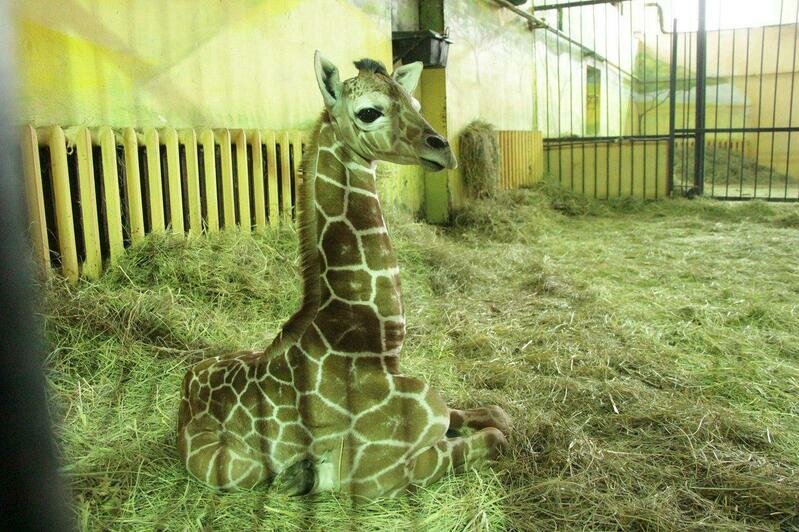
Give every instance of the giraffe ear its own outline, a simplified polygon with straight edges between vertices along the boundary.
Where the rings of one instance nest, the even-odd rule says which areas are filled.
[[[314,58],[316,78],[327,109],[333,107],[340,96],[341,92],[341,85],[338,70],[334,64],[322,56],[319,50],[316,50]]]
[[[419,61],[398,67],[392,74],[392,78],[410,94],[413,93],[417,86],[423,69],[423,63]]]

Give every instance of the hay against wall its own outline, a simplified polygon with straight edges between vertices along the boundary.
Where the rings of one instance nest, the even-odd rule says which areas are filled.
[[[460,161],[465,182],[477,197],[489,197],[494,195],[497,190],[500,176],[500,153],[495,129],[490,123],[479,120],[474,120],[464,128],[460,136]]]

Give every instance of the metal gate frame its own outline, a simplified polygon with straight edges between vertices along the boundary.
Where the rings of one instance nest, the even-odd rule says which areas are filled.
[[[799,201],[799,190],[789,193],[789,180],[793,188],[797,177],[790,176],[790,169],[799,157],[799,153],[792,157],[791,149],[792,134],[799,132],[799,127],[793,125],[794,94],[796,72],[797,44],[795,40],[792,53],[793,62],[790,72],[790,106],[787,126],[778,127],[776,110],[778,95],[780,49],[783,26],[792,24],[784,22],[785,0],[780,0],[779,35],[777,45],[774,97],[774,115],[770,126],[763,126],[761,119],[763,101],[761,100],[757,127],[748,127],[745,115],[741,127],[733,127],[735,85],[733,83],[735,69],[734,60],[730,77],[729,127],[719,127],[719,89],[721,77],[718,72],[721,55],[721,36],[723,32],[732,32],[733,44],[731,54],[735,56],[735,44],[737,32],[746,32],[746,73],[744,84],[750,82],[750,33],[758,28],[738,28],[727,30],[718,29],[716,88],[716,123],[708,127],[707,89],[708,85],[708,57],[707,0],[697,0],[698,28],[696,32],[678,33],[677,19],[673,20],[670,33],[664,29],[663,10],[657,2],[648,2],[645,7],[657,7],[660,20],[661,34],[671,33],[668,98],[669,102],[669,127],[667,135],[660,133],[660,127],[656,125],[656,134],[641,134],[640,127],[637,136],[631,125],[629,135],[624,135],[623,122],[618,136],[578,136],[574,135],[545,138],[545,147],[559,150],[558,165],[562,164],[562,150],[568,149],[572,158],[570,172],[575,169],[575,150],[582,149],[582,158],[577,154],[577,167],[583,167],[582,185],[575,184],[574,174],[569,174],[569,180],[562,185],[587,192],[591,186],[586,187],[585,163],[586,145],[595,150],[594,157],[601,146],[621,145],[627,143],[632,147],[645,143],[667,141],[668,151],[666,163],[667,194],[689,196],[707,195],[720,200],[739,200],[761,199],[769,201]],[[557,75],[560,87],[560,56],[562,47],[567,47],[571,58],[572,46],[577,46],[581,53],[604,62],[606,84],[611,80],[607,74],[609,65],[618,70],[619,88],[619,111],[621,120],[622,95],[621,90],[623,68],[600,56],[582,41],[582,19],[579,24],[581,35],[577,38],[564,32],[560,24],[567,12],[571,29],[571,12],[565,11],[574,8],[611,4],[620,9],[623,5],[634,6],[635,0],[583,0],[551,3],[544,0],[544,4],[533,7],[535,12],[545,12],[558,9],[558,28],[545,23],[535,26],[555,36],[558,58],[557,73],[551,73],[549,64],[544,65],[547,86],[551,75]],[[677,127],[677,81],[687,82],[687,86],[682,95],[689,104],[692,97],[695,102],[695,123],[690,125],[683,121],[681,127]],[[746,135],[756,136],[757,146],[754,164],[754,187],[751,195],[744,193],[744,163],[751,167],[752,161],[746,158]],[[777,134],[788,134],[784,179],[784,186],[773,178],[778,171],[774,162],[774,141]],[[742,135],[740,161],[734,161],[737,166],[740,162],[740,182],[737,195],[730,193],[732,142],[732,134]],[[720,136],[731,139],[726,145],[727,167],[720,184],[717,174],[716,160]],[[760,165],[760,136],[771,134],[771,156],[768,167]],[[634,58],[629,74],[630,104],[632,109],[634,83],[640,83],[633,73],[638,58],[633,50],[630,56]],[[762,27],[762,40],[760,54],[760,92],[758,99],[763,92],[763,77],[767,75],[763,69],[763,61],[766,27]],[[707,143],[708,135],[712,135],[716,150],[712,152],[713,174],[707,175],[706,157],[710,156]],[[687,73],[687,79],[678,80],[678,69],[681,37],[686,44],[683,45],[683,67]],[[768,173],[768,189],[758,187],[758,172]],[[682,168],[678,176],[677,149],[682,149]],[[622,191],[621,178],[616,191],[619,196],[628,195],[626,191]],[[799,2],[793,22],[799,28]],[[655,73],[659,70],[659,58],[656,53]],[[563,128],[559,122],[557,128],[558,135],[562,135]],[[619,156],[618,174],[622,173],[622,162]],[[631,150],[633,160],[629,168],[634,168],[635,152]],[[632,35],[633,21],[630,9],[630,30]],[[547,132],[550,133],[549,112],[547,118]],[[610,186],[605,189],[606,197],[610,197]],[[695,37],[696,51],[690,49]],[[646,77],[646,50],[643,71]],[[563,179],[564,172],[559,168],[558,175]],[[572,89],[572,80],[568,79],[570,93]],[[656,171],[656,179],[660,179],[660,171]],[[594,167],[594,182],[598,171]],[[595,185],[593,194],[597,197],[597,189]],[[630,184],[629,195],[634,195]],[[693,171],[687,171],[691,162]],[[645,189],[642,197],[648,197]],[[644,78],[643,83],[645,87],[648,81]],[[656,88],[661,81],[655,80]],[[648,150],[643,150],[645,159]],[[606,133],[611,132],[606,125]],[[696,70],[690,73],[691,66]],[[747,108],[744,100],[744,113]],[[692,151],[692,158],[687,154]],[[561,115],[559,108],[558,121]],[[583,70],[585,63],[581,62]]]

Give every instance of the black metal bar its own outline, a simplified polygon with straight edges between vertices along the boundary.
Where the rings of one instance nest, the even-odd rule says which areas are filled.
[[[550,125],[549,98],[550,85],[549,84],[549,49],[547,41],[547,36],[548,35],[544,34],[544,45],[545,79],[546,101],[546,110],[545,114],[546,118],[546,137],[551,136]]]
[[[731,196],[727,197],[721,196],[712,197],[712,199],[723,201],[750,201],[763,198],[758,198],[754,196]],[[770,199],[767,201],[774,203],[780,203],[799,202],[799,198],[785,198],[775,197]]]
[[[732,102],[734,97],[735,79],[735,61],[736,39],[736,32],[733,28],[732,39],[733,42],[731,56],[733,58],[730,77],[731,95],[731,99],[729,109],[729,125],[732,126],[733,120],[733,107]],[[725,190],[725,196],[729,196],[730,172],[732,144],[733,133],[729,131],[727,151],[726,177]]]
[[[794,38],[794,44],[791,68],[791,79],[790,100],[788,116],[789,117],[788,124],[790,128],[793,124],[794,97],[797,50],[797,40]],[[788,198],[788,183],[790,176],[791,150],[791,143],[792,139],[790,131],[788,135],[786,155],[786,176],[785,183],[784,198]],[[799,26],[799,2],[797,2],[796,10],[793,22]]]
[[[606,111],[606,118],[605,131],[606,135],[610,134],[611,117],[610,112],[610,103],[611,99],[610,90],[610,84],[609,69],[607,63],[605,63],[605,85],[607,88],[605,92],[607,100]],[[610,199],[610,154],[609,147],[606,151],[606,199]],[[610,32],[604,31],[605,43],[604,53],[608,54],[609,48],[609,42],[608,33]],[[604,28],[608,28],[608,11],[607,6],[603,6],[605,22]]]
[[[696,73],[697,77],[696,94],[696,118],[694,184],[695,194],[702,195],[704,190],[704,173],[705,141],[706,83],[706,47],[707,43],[706,22],[706,0],[698,0],[698,15],[699,25],[697,35],[697,63]]]
[[[624,136],[624,125],[622,103],[623,90],[622,89],[623,82],[621,74],[619,70],[618,83],[618,99],[619,121],[619,136]],[[621,150],[619,150],[617,180],[618,182],[617,195],[621,197],[621,187],[622,163]],[[620,31],[616,31],[617,41],[617,48],[618,56],[621,57],[621,36]],[[619,13],[619,21],[618,28],[621,29],[621,19],[622,21],[621,13]]]
[[[646,147],[644,145],[643,154],[643,166],[642,199],[646,199],[648,172],[648,155]],[[643,31],[644,53],[642,58],[643,62],[642,74],[643,82],[646,83],[646,66],[647,68],[646,61],[647,55],[646,44],[647,40],[646,35],[646,22],[643,25]],[[639,129],[638,134],[641,134],[641,127],[644,127],[644,134],[646,134],[647,124],[647,111],[644,97],[644,105],[643,124],[639,125]],[[656,54],[655,63],[655,67],[657,70],[657,63],[658,59]],[[636,84],[635,92],[639,92],[639,88]],[[632,25],[632,16],[631,18],[631,27]]]
[[[750,55],[751,35],[751,29],[747,27],[746,54],[744,84],[744,110],[746,111],[748,104],[748,88],[749,66]],[[741,147],[741,155],[739,181],[739,193],[743,194],[743,183],[744,163],[746,155],[746,132],[742,130]],[[746,126],[746,119],[747,113],[744,111],[742,118],[742,122],[744,129]]]
[[[673,31],[671,41],[671,58],[670,71],[669,94],[670,105],[669,106],[669,143],[667,181],[668,179],[667,192],[670,196],[673,191],[674,185],[673,181],[675,164],[676,148],[676,83],[678,52],[679,36],[677,32],[677,18],[673,19]]]
[[[682,122],[683,126],[687,126],[689,122],[689,106],[685,105],[687,93],[691,86],[692,80],[690,69],[690,65],[693,55],[693,41],[694,33],[685,33],[685,39],[683,68],[688,78],[686,89],[684,92],[684,100]],[[686,184],[688,177],[688,143],[683,141],[682,146],[681,160],[682,164],[680,179],[680,187],[683,189],[690,188]]]
[[[655,38],[655,55],[656,59],[655,64],[655,73],[656,101],[654,111],[655,109],[655,130],[656,134],[660,134],[659,121],[659,113],[658,108],[660,104],[657,100],[659,92],[659,77],[660,55],[660,33]],[[656,148],[655,155],[655,166],[656,170],[655,179],[655,199],[658,199],[659,191],[658,182],[660,163],[660,150]]]
[[[603,137],[548,138],[543,140],[544,144],[558,144],[569,143],[576,144],[580,143],[601,142],[616,143],[624,141],[651,142],[669,140],[669,135],[648,135],[646,136],[627,136],[621,137],[617,136]],[[680,134],[674,136],[681,138],[690,138],[694,135],[690,134]]]
[[[780,53],[780,49],[782,37],[782,24],[778,28],[778,35],[776,51],[776,57],[774,89],[775,91],[774,96],[772,120],[772,126],[776,125],[777,109],[777,99],[779,87],[779,75]],[[771,138],[771,149],[769,165],[769,176],[768,199],[772,198],[772,189],[774,169],[775,139],[776,133],[772,131]],[[784,10],[784,0],[780,0],[780,11],[779,22],[782,22]],[[761,71],[761,76],[764,74]]]
[[[762,123],[763,100],[762,96],[763,92],[763,83],[764,77],[763,72],[765,52],[765,28],[761,28],[761,48],[759,76],[759,87],[758,98],[759,102],[758,119],[758,128],[760,128]],[[755,159],[754,185],[754,196],[757,197],[757,187],[759,174],[760,152],[761,136],[758,132],[756,140]]]
[[[631,75],[629,82],[629,108],[628,115],[630,119],[630,131],[631,135],[634,134],[635,123],[633,119],[634,103],[633,97],[634,95],[634,79]],[[635,159],[635,149],[634,142],[631,142],[630,157],[630,196],[632,197],[634,193]],[[633,10],[631,5],[629,16],[629,20],[630,38],[632,43],[634,30],[633,19]],[[635,56],[636,51],[634,47],[630,46],[631,69],[634,70]]]
[[[722,31],[720,29],[716,31],[717,39],[717,48],[716,67],[715,86],[716,84],[715,100],[714,127],[718,127],[719,106],[719,93],[720,85],[719,80],[720,74],[721,40]],[[714,133],[713,144],[713,148],[711,186],[711,195],[715,195],[715,189],[717,177],[716,167],[718,148],[718,133]],[[717,23],[719,28],[721,27],[722,15],[722,10],[718,9],[718,19]],[[730,113],[732,113],[732,99],[730,102]]]
[[[580,85],[580,89],[579,93],[581,113],[583,117],[583,128],[582,135],[586,135],[585,128],[585,124],[586,114],[585,110],[586,100],[586,85],[587,81],[586,77],[585,58],[585,54],[580,54],[580,74],[579,79]],[[585,163],[585,145],[582,145],[581,155],[581,188],[580,193],[584,195],[585,191],[586,164]],[[583,31],[583,11],[581,8],[578,12],[579,41],[582,42],[584,40]],[[571,15],[569,19],[570,32],[573,32],[572,27]],[[574,166],[571,171],[574,172]]]
[[[556,87],[560,90],[562,80],[561,77],[561,66],[560,43],[559,38],[556,42],[557,70],[556,68],[557,83]],[[558,123],[558,137],[563,136],[562,119],[562,99],[558,92],[557,104],[558,102],[558,115],[557,119]],[[562,152],[558,152],[558,183],[562,186],[563,175]]]
[[[587,93],[588,87],[587,72],[585,55],[581,55],[580,61],[581,99],[581,106],[584,110],[582,111],[583,117],[583,135],[586,135],[586,127],[587,110],[585,109],[587,105]],[[586,173],[585,146],[583,144],[581,152],[582,170],[581,187],[582,185],[581,193],[585,195],[586,183]],[[583,11],[582,8],[579,12],[578,24],[579,26],[579,39],[582,43],[584,39],[583,28]],[[595,44],[592,49],[596,50]]]
[[[705,132],[710,133],[759,133],[794,133],[799,132],[799,126],[793,126],[789,127],[762,127],[740,128],[705,128]],[[692,129],[677,129],[676,133],[689,133],[695,131]]]
[[[569,43],[569,107],[570,116],[569,119],[569,135],[574,135],[574,129],[573,120],[574,114],[573,81],[573,67],[572,62],[574,58],[572,41],[570,38]],[[570,181],[569,185],[571,190],[574,191],[574,150],[570,150],[571,165],[570,170]],[[568,23],[570,33],[572,30],[571,10],[569,11],[569,16]]]

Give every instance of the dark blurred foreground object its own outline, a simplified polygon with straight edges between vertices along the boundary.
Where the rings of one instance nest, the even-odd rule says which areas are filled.
[[[0,530],[33,530],[62,531],[73,529],[66,505],[62,480],[57,473],[57,463],[46,401],[42,367],[44,352],[38,320],[34,316],[35,292],[31,270],[30,250],[25,237],[21,171],[19,163],[18,135],[13,114],[12,80],[16,79],[13,63],[13,43],[9,2],[0,0],[0,148],[0,288]]]

